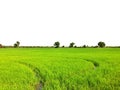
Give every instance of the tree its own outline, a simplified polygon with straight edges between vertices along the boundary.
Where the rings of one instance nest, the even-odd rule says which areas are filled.
[[[73,42],[71,42],[69,46],[70,48],[74,46],[76,44]]]
[[[14,45],[15,49],[17,47],[19,47],[20,43],[18,40]]]
[[[57,48],[59,48],[60,44],[61,43],[57,41],[57,42],[54,43],[54,47]]]
[[[62,48],[66,47],[64,46],[63,44]]]
[[[77,48],[77,46],[74,46],[74,48]]]
[[[98,46],[102,48],[105,47],[105,43],[101,41],[99,43],[98,41]]]
[[[0,48],[2,48],[2,44],[0,44]]]
[[[15,43],[14,46],[15,48],[19,46]]]
[[[88,46],[84,45],[81,47],[85,48]]]
[[[20,43],[18,40],[16,43],[19,48]]]

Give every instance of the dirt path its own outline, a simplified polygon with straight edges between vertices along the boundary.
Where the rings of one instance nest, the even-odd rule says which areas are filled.
[[[83,60],[90,62],[94,65],[94,69],[95,68],[100,66],[98,62],[94,61],[94,60],[81,58]]]
[[[36,67],[30,64],[23,62],[18,62],[18,63],[23,65],[31,69],[35,74],[36,78],[38,78],[38,80],[41,78],[40,70]],[[42,88],[44,84],[42,81],[39,81],[40,82],[36,85],[35,86],[35,90],[42,90]]]

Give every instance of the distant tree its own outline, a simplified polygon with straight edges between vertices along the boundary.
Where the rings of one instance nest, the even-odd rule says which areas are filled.
[[[0,48],[2,48],[2,44],[0,44]]]
[[[93,46],[94,48],[98,48],[98,46]]]
[[[69,46],[71,48],[75,45],[74,41],[73,43],[72,41]]]
[[[18,40],[16,43],[19,48],[20,43]]]
[[[18,40],[14,45],[15,49],[17,47],[19,47],[20,43]]]
[[[64,46],[63,44],[62,48],[66,47]]]
[[[74,46],[74,48],[77,48],[77,46]]]
[[[98,46],[102,48],[105,47],[105,43],[101,41],[99,43],[98,41]]]
[[[54,43],[54,47],[57,48],[59,48],[60,44],[61,43],[57,41],[57,42]]]
[[[83,44],[83,48],[86,48],[88,46],[84,45]]]
[[[19,46],[15,43],[14,46],[15,48]]]

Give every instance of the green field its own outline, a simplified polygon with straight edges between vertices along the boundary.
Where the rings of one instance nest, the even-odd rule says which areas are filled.
[[[120,48],[1,48],[0,51],[0,90],[120,90]]]

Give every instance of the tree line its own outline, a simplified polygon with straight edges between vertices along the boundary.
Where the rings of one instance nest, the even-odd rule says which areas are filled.
[[[30,48],[35,47],[47,47],[45,46],[20,46],[20,42],[18,41],[17,41],[12,45],[14,46],[4,46],[1,44],[0,43],[0,48],[5,47],[15,47],[13,48],[24,47],[22,48],[27,47],[32,47]],[[99,41],[97,46],[90,46],[96,48],[98,47],[102,48],[106,46],[105,42],[100,41],[100,43]],[[59,48],[60,47],[60,43],[61,42],[57,41],[53,44],[54,45],[50,47]],[[75,47],[73,48],[76,48],[80,46],[76,46],[74,42],[71,42],[68,47],[71,48]],[[85,48],[90,47],[87,45],[84,45],[80,47]],[[63,46],[65,45],[61,46],[63,48],[66,46]],[[49,47],[51,46],[46,46]]]
[[[58,41],[54,42],[53,46],[20,46],[20,42],[18,41],[17,41],[11,46],[7,46],[0,44],[0,48],[60,48],[58,47],[62,48],[66,47],[64,48],[105,48],[103,47],[110,48],[120,48],[120,46],[106,46],[105,42],[99,41],[101,42],[98,42],[96,46],[90,46],[86,45],[80,46],[76,46],[74,42],[72,42],[68,45],[70,46],[63,46],[65,45],[61,46],[60,47],[60,42]]]
[[[94,46],[94,47],[98,48],[96,47],[104,48],[106,46],[105,42],[100,41],[99,43],[98,41],[98,46]],[[60,42],[58,41],[54,43],[54,47],[57,48],[61,47],[60,46]],[[69,48],[71,48],[75,47],[76,48],[77,47],[74,42],[72,42],[69,44]],[[86,45],[81,46],[84,48],[89,47]],[[61,46],[64,47],[66,46]]]
[[[120,48],[120,46],[106,46],[105,42],[102,41],[98,42],[96,46],[90,46],[86,45],[80,46],[76,46],[74,42],[69,43],[69,46],[63,46],[65,45],[61,46],[60,47],[60,42],[58,41],[54,42],[53,46],[20,46],[20,42],[18,41],[17,41],[11,46],[7,46],[0,44],[0,48],[60,48],[58,47],[62,48],[66,47],[67,48],[105,48],[103,47],[110,48]]]

